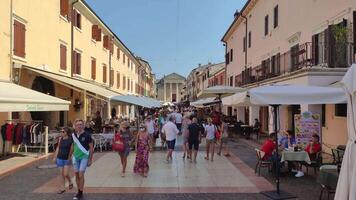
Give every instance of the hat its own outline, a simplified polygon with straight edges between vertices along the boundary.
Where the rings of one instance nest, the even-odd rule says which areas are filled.
[[[130,126],[129,122],[125,121],[121,123],[120,126],[120,127],[124,128],[128,128]]]

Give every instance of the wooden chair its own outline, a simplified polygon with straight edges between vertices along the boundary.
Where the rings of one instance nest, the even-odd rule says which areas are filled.
[[[260,175],[261,168],[268,168],[268,170],[270,173],[271,169],[273,163],[270,161],[266,161],[262,159],[265,153],[265,152],[262,151],[258,149],[255,149],[257,158],[257,162],[255,168],[255,173],[259,172],[258,173],[259,177]]]

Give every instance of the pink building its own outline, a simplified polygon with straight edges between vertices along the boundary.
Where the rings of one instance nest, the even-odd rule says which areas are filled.
[[[356,40],[356,1],[352,0],[267,0],[248,0],[241,12],[236,12],[232,23],[221,40],[226,44],[226,80],[228,85],[249,88],[271,84],[294,84],[324,86],[328,86],[340,80],[355,58],[354,44]],[[345,144],[347,136],[346,123],[346,112],[345,105],[294,105],[292,106],[283,106],[281,110],[281,129],[294,129],[293,115],[304,111],[309,111],[322,115],[322,140],[329,148],[341,144]],[[270,128],[270,107],[253,107],[245,108],[241,107],[236,109],[238,118],[252,125],[254,118],[258,118],[262,121],[264,131],[269,132]],[[330,150],[324,146],[324,150]]]

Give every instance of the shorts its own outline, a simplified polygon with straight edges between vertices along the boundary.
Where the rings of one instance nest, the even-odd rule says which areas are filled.
[[[194,147],[194,150],[198,151],[199,149],[199,140],[194,140],[196,141],[190,141],[188,142],[189,148],[189,150],[192,150]]]
[[[166,141],[167,143],[168,149],[174,150],[175,146],[176,139],[175,141],[175,139],[171,141]]]
[[[77,160],[74,156],[72,160],[73,164],[73,168],[75,172],[85,172],[88,164],[88,158],[78,159]]]
[[[206,139],[206,144],[215,144],[215,139]]]
[[[71,160],[67,160],[59,159],[57,157],[56,163],[58,168],[61,168],[65,166],[69,166],[71,162],[69,161]]]

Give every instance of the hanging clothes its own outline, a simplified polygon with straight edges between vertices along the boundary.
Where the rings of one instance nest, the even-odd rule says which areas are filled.
[[[6,128],[6,141],[12,141],[13,136],[14,132],[14,125],[12,124],[8,124]]]

